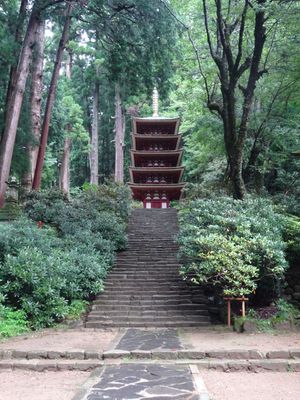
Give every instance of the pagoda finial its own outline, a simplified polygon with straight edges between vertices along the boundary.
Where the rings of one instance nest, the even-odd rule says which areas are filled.
[[[158,117],[159,115],[159,104],[158,99],[159,101],[159,95],[158,91],[156,87],[154,87],[153,94],[153,117]]]

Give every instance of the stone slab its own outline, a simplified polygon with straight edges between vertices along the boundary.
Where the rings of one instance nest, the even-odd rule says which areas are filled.
[[[147,330],[130,328],[126,330],[125,334],[117,345],[115,349],[122,350],[132,351],[137,350],[149,351],[160,350],[178,350],[183,349],[176,329],[163,329]]]
[[[100,378],[98,383],[89,390],[81,400],[122,400],[126,399],[137,400],[150,398],[152,399],[199,400],[199,393],[195,388],[192,375],[188,366],[180,366],[149,364],[126,364],[118,366],[112,366],[106,367]]]

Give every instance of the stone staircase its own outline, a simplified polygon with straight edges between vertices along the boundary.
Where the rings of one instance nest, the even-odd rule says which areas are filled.
[[[177,260],[178,245],[174,242],[174,237],[178,231],[177,220],[177,211],[173,209],[135,209],[131,215],[128,228],[128,247],[126,251],[118,253],[114,267],[106,280],[104,292],[93,302],[92,309],[87,317],[85,326],[88,328],[121,327],[181,327],[204,326],[210,323],[206,299],[201,289],[183,281],[179,274],[179,264]]]

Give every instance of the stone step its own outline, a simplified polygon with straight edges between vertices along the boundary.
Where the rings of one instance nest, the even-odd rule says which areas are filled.
[[[179,306],[187,304],[187,301],[184,299],[179,299],[181,298],[177,299],[160,300],[150,299],[146,300],[134,299],[124,299],[122,300],[122,304],[128,306],[148,306],[152,307],[161,306],[167,307],[165,306],[175,305],[179,307]],[[101,299],[95,300],[93,304],[98,305],[104,305],[111,306],[120,304],[120,299],[117,299],[113,297],[111,298]],[[203,305],[207,303],[202,299],[199,299],[199,301],[194,300],[193,303],[191,300],[190,304],[202,306]]]
[[[114,304],[104,304],[94,303],[92,306],[92,310],[95,311],[99,310],[104,311],[117,311],[121,310],[123,312],[133,312],[156,311],[166,311],[168,312],[174,310],[180,310],[189,313],[189,311],[193,312],[198,310],[200,311],[207,310],[207,306],[206,303],[200,303],[196,304],[192,303],[188,304],[164,305],[155,304],[145,305],[126,305],[118,303]]]
[[[210,322],[199,322],[184,320],[178,320],[174,321],[164,321],[160,322],[152,321],[147,323],[145,322],[132,322],[128,321],[124,322],[113,322],[105,321],[101,322],[93,321],[86,321],[86,328],[101,329],[108,327],[110,328],[115,327],[155,327],[159,328],[168,327],[172,327],[176,328],[181,327],[205,327],[210,325]]]
[[[105,292],[105,290],[99,297],[99,298],[104,299],[109,299],[113,297],[114,299],[119,300],[117,299],[122,299],[127,300],[125,299],[147,300],[164,300],[187,299],[191,298],[192,299],[203,299],[204,297],[205,296],[196,294],[184,293],[172,292],[166,293],[142,294],[144,293],[139,294],[121,293],[120,292],[114,293],[110,293],[109,291]]]
[[[185,318],[194,316],[197,317],[202,316],[207,318],[209,314],[206,309],[195,310],[197,309],[189,310],[174,310],[176,309],[170,310],[160,311],[153,309],[151,310],[138,311],[118,310],[94,310],[90,312],[89,316],[89,320],[97,318],[106,318],[104,319],[110,318],[114,319],[119,318],[123,319],[125,317],[144,317],[163,318],[172,317],[172,318],[176,317],[177,318],[181,317]]]
[[[181,315],[177,315],[171,316],[173,315],[155,316],[148,315],[136,316],[131,315],[125,316],[105,316],[91,315],[88,320],[88,322],[109,322],[121,324],[127,322],[129,322],[133,324],[138,323],[150,324],[154,322],[157,323],[164,323],[171,322],[169,323],[180,321],[185,321],[199,323],[208,323],[209,321],[208,316],[200,315],[186,315],[188,316]]]
[[[127,289],[119,287],[110,287],[109,289],[110,293],[120,293],[124,295],[135,295],[135,294],[139,296],[143,294],[143,293],[149,296],[161,295],[165,297],[166,296],[171,295],[171,297],[174,293],[181,296],[186,295],[190,295],[191,292],[187,289],[174,289],[172,290],[168,288],[164,289],[156,290],[158,289],[138,288],[129,288]],[[198,294],[198,292],[192,292],[194,296],[196,295],[201,296],[204,298],[203,294]],[[107,285],[106,288],[108,289]]]

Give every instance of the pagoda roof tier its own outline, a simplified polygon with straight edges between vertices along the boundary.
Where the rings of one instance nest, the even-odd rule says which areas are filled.
[[[163,176],[165,178],[175,180],[178,182],[180,182],[184,171],[184,167],[130,167],[129,169],[131,178],[131,182],[136,182],[138,178],[139,179],[153,175],[155,175],[159,177]]]
[[[135,150],[137,149],[142,150],[142,147],[148,145],[152,143],[163,143],[165,147],[166,145],[173,148],[173,150],[178,150],[180,144],[181,138],[181,134],[175,135],[151,134],[146,135],[146,134],[142,135],[138,134],[132,134],[132,138],[133,146]]]
[[[143,201],[148,193],[152,193],[157,192],[161,193],[165,192],[169,200],[179,200],[182,196],[182,190],[186,183],[168,184],[143,184],[129,183],[129,187],[131,188],[133,195],[133,199]]]
[[[170,163],[175,164],[172,166],[179,166],[182,158],[183,150],[181,149],[180,150],[176,150],[154,151],[145,151],[131,150],[131,152],[132,166],[139,167],[141,163],[146,160],[163,160]]]
[[[179,127],[180,123],[180,118],[176,118],[154,117],[148,118],[133,118],[133,134],[147,134],[153,132],[164,133],[162,134],[171,135],[178,134]]]

